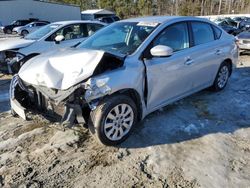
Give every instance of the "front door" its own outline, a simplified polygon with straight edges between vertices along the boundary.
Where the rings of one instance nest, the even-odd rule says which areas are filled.
[[[181,22],[176,24],[168,26],[165,30],[160,33],[152,42],[151,48],[157,45],[163,45],[171,47],[174,51],[173,55],[169,57],[154,57],[144,60],[146,65],[147,78],[148,90],[147,103],[148,109],[153,110],[184,95],[191,90],[192,82],[192,69],[190,65],[194,62],[190,57],[190,47],[188,26],[186,22]]]

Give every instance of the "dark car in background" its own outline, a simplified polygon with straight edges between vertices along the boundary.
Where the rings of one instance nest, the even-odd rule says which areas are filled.
[[[38,21],[38,19],[29,19],[27,20],[18,20],[14,21],[9,25],[4,26],[3,29],[2,29],[5,34],[11,34],[13,29],[13,28],[26,25],[34,21]]]
[[[117,16],[106,16],[104,17],[98,18],[97,20],[101,22],[108,23],[106,24],[112,23],[116,21],[119,21],[121,19]]]
[[[228,33],[236,36],[237,35],[241,32],[241,29],[237,28],[238,27],[228,24],[230,23],[225,20],[216,20],[215,23]]]
[[[250,18],[248,17],[244,17],[246,18],[243,18],[239,24],[239,28],[244,31],[249,30],[250,28]]]

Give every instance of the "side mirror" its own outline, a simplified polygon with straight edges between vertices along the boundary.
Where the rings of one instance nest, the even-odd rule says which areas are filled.
[[[151,55],[155,57],[167,57],[172,55],[173,53],[173,49],[171,47],[162,45],[158,45],[154,47],[150,50]]]
[[[63,35],[59,35],[55,37],[55,43],[58,44],[63,40],[64,40],[64,36]]]

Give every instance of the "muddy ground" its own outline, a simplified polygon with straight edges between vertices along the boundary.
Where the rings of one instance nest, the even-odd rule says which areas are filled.
[[[206,90],[200,92],[166,107],[148,116],[144,121],[137,125],[130,137],[120,147],[106,147],[97,143],[85,128],[77,127],[63,131],[59,125],[51,123],[37,115],[32,115],[30,121],[24,121],[19,118],[12,117],[9,112],[8,95],[8,85],[10,77],[1,75],[0,85],[0,187],[136,187],[199,187],[212,188],[225,187],[232,188],[237,187],[246,188],[250,186],[250,56],[244,54],[241,58],[242,63],[233,74],[228,85],[224,91],[216,93]]]

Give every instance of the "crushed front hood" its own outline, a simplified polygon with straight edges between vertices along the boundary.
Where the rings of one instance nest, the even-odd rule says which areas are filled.
[[[0,51],[2,51],[14,49],[22,48],[27,46],[35,42],[35,40],[28,40],[20,38],[11,38],[13,39],[8,39],[0,40]]]
[[[18,74],[22,80],[32,85],[40,86],[44,86],[50,88],[65,90],[89,77],[92,75],[96,67],[104,55],[104,51],[94,50],[81,49],[71,48],[67,48],[49,52],[35,57],[24,64],[21,68]]]

